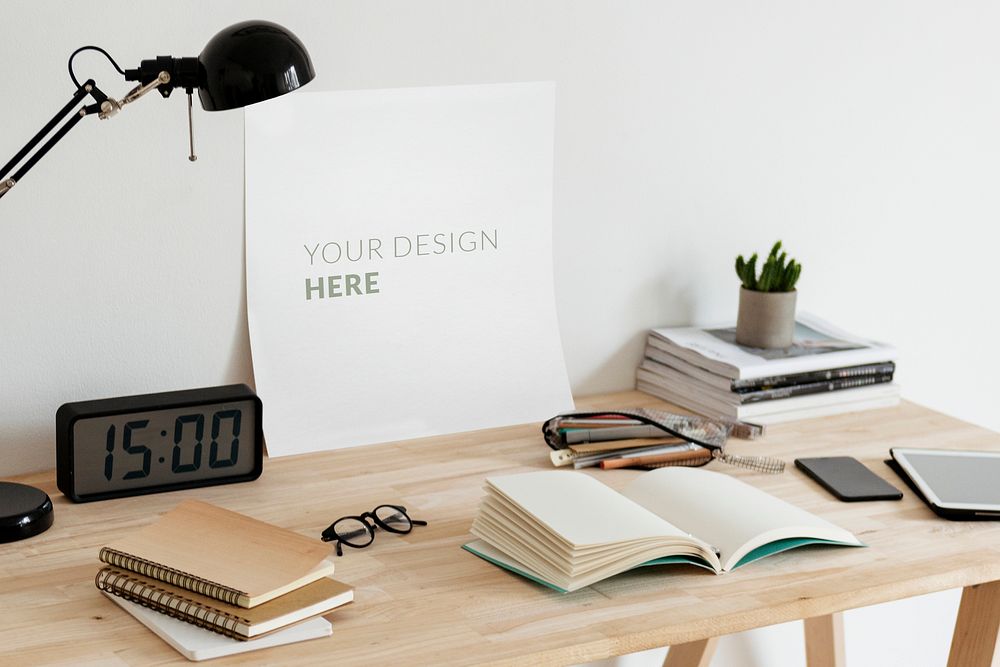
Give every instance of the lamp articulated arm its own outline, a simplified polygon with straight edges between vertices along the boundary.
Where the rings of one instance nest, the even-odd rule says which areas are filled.
[[[169,83],[170,75],[166,72],[160,72],[159,76],[149,83],[136,87],[120,100],[114,100],[103,93],[91,78],[80,86],[70,99],[37,134],[0,169],[0,197],[2,197],[19,182],[30,169],[83,118],[96,113],[100,119],[108,119],[118,113],[123,107],[162,85]],[[67,121],[32,154],[36,146],[68,115]],[[74,112],[74,107],[89,95],[95,103],[82,106]],[[11,176],[7,174],[23,160],[23,164]]]

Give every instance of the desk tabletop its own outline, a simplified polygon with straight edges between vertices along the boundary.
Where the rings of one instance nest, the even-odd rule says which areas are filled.
[[[459,664],[480,663],[561,664],[582,662],[659,646],[672,645],[911,596],[1000,579],[1000,522],[950,522],[936,517],[882,463],[891,446],[1000,450],[1000,435],[907,402],[897,407],[772,426],[760,442],[731,441],[730,452],[779,456],[789,464],[785,474],[769,475],[739,470],[714,461],[709,467],[731,474],[849,529],[870,546],[864,550],[812,547],[776,555],[721,577],[686,565],[642,568],[565,596],[511,574],[461,550],[477,508],[485,476],[552,468],[537,424],[270,460],[256,482],[75,505],[58,493],[51,471],[17,478],[47,490],[55,505],[55,524],[47,533],[23,542],[0,545],[0,664],[134,665],[185,662],[176,652],[105,598],[94,588],[98,547],[148,522],[183,499],[197,498],[317,537],[332,520],[386,503],[405,504],[412,516],[430,522],[405,536],[380,534],[372,546],[337,559],[337,578],[356,586],[356,602],[330,615],[335,632],[328,638],[216,660],[213,664],[268,661],[283,664]],[[851,454],[904,491],[902,502],[840,503],[791,465],[793,457]],[[581,410],[665,405],[644,393],[628,392],[578,399]],[[621,487],[641,471],[591,471],[612,487]]]

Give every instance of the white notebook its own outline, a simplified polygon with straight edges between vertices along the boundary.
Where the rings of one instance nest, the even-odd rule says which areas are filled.
[[[640,474],[619,493],[582,472],[558,471],[534,472],[487,478],[486,493],[470,532],[480,539],[465,545],[465,549],[499,566],[563,592],[570,592],[638,566],[671,563],[688,563],[705,567],[720,574],[773,554],[811,544],[864,546],[851,532],[726,474],[675,466]]]
[[[332,624],[321,617],[316,617],[255,639],[240,641],[198,627],[105,592],[106,597],[125,610],[190,661],[198,661],[308,640],[332,636]]]

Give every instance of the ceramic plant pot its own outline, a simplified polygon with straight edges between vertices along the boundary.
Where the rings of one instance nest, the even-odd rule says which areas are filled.
[[[786,348],[792,344],[795,324],[796,291],[784,292],[758,292],[741,287],[736,332],[736,342],[741,345],[759,348]]]

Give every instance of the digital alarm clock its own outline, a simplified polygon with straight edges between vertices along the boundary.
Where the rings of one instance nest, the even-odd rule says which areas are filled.
[[[238,384],[225,386],[68,403],[61,406],[56,414],[57,486],[73,502],[84,502],[198,487],[255,480],[261,475],[263,462],[262,403],[247,385]]]

